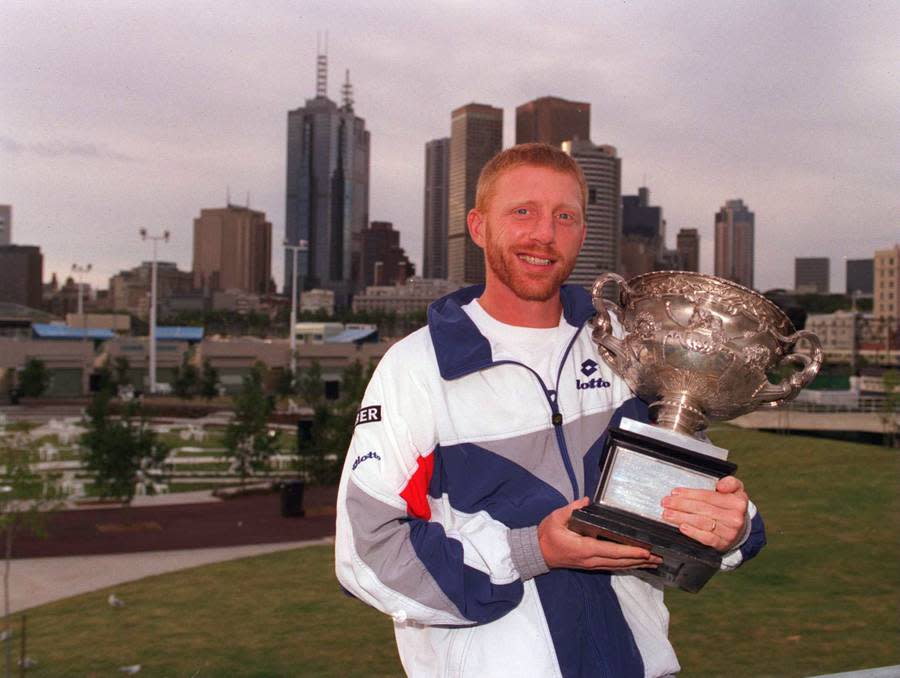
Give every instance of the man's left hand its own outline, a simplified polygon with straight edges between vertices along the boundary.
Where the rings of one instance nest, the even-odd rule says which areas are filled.
[[[720,479],[717,483],[715,491],[685,488],[675,488],[661,503],[664,509],[663,516],[664,520],[677,526],[682,533],[721,552],[725,552],[731,549],[743,534],[748,503],[748,496],[741,481],[734,476],[727,476]]]

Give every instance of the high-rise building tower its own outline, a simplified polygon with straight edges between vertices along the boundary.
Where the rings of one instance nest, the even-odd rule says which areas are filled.
[[[794,290],[799,293],[828,294],[830,287],[830,259],[818,257],[812,258],[803,258],[797,257],[795,261],[795,279]]]
[[[288,112],[285,241],[293,246],[307,241],[308,251],[299,251],[299,272],[302,288],[325,288],[335,292],[336,307],[348,307],[353,292],[361,286],[362,233],[368,224],[370,134],[365,128],[365,121],[354,113],[352,90],[348,72],[342,90],[341,106],[327,97],[327,56],[320,53],[317,59],[317,89],[315,98],[307,100],[304,106]],[[289,294],[292,288],[293,256],[288,249],[285,253],[284,291]]]
[[[874,257],[874,284],[873,315],[877,318],[886,318],[895,319],[900,318],[900,244],[892,247],[876,251]]]
[[[851,295],[857,295],[867,297],[872,297],[873,291],[874,263],[874,259],[861,259],[849,260],[846,260],[846,294]]]
[[[590,290],[597,276],[604,272],[615,272],[619,270],[619,244],[621,228],[621,162],[614,147],[606,145],[594,145],[589,140],[575,140],[562,142],[562,149],[576,160],[584,173],[587,187],[585,223],[586,234],[584,243],[567,282],[585,287]]]
[[[676,249],[678,253],[682,270],[699,272],[700,244],[700,237],[697,229],[680,229],[676,238]]]
[[[663,259],[665,234],[661,207],[650,205],[649,188],[640,186],[637,195],[622,195],[622,213],[621,270],[624,277],[628,278],[655,270],[660,267],[656,263]]]
[[[406,280],[414,275],[414,268],[400,244],[400,233],[394,229],[392,222],[373,221],[368,229],[363,232],[363,277],[365,286],[404,284]]]
[[[12,224],[12,205],[0,205],[0,246],[12,244],[11,234]]]
[[[194,286],[208,292],[230,290],[239,290],[256,294],[264,294],[270,292],[272,239],[272,224],[267,221],[264,213],[239,206],[229,205],[224,208],[202,209],[199,217],[194,220],[193,249],[193,264]]]
[[[12,245],[1,245],[0,250],[0,302],[6,302],[38,309],[42,304],[42,290],[43,256],[39,246]]]
[[[726,201],[715,217],[715,275],[731,280],[749,288],[754,287],[754,242],[755,216],[740,199]]]
[[[425,143],[424,227],[423,276],[430,279],[447,279],[447,247],[450,138],[439,138]]]
[[[516,144],[532,142],[540,142],[560,147],[563,141],[576,139],[586,141],[590,139],[590,104],[585,102],[575,102],[556,97],[545,96],[516,107]]]
[[[448,212],[448,232],[447,251],[449,279],[460,284],[485,282],[484,260],[482,251],[470,238],[466,221],[468,212],[474,207],[478,177],[482,168],[502,147],[503,110],[485,104],[471,103],[453,111],[451,115],[450,166]]]

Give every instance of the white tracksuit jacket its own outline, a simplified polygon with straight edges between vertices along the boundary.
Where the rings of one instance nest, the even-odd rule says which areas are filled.
[[[667,636],[668,616],[661,590],[631,575],[564,569],[547,570],[537,544],[536,527],[550,511],[596,491],[607,428],[625,416],[647,422],[647,408],[598,356],[585,323],[594,314],[589,295],[580,288],[564,286],[561,291],[565,319],[571,326],[555,384],[545,384],[530,368],[497,354],[461,307],[482,294],[480,286],[461,290],[435,302],[429,309],[429,325],[394,345],[382,359],[364,396],[340,485],[336,531],[336,572],[341,585],[356,597],[392,616],[403,669],[412,677],[600,677],[663,676],[680,670]],[[728,570],[756,554],[765,542],[763,522],[751,505],[749,537],[723,560]]]

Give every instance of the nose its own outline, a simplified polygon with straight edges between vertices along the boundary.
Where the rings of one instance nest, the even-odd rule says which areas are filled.
[[[531,234],[531,239],[541,244],[548,245],[553,243],[555,239],[555,224],[554,217],[552,212],[543,212],[537,220],[536,218]]]

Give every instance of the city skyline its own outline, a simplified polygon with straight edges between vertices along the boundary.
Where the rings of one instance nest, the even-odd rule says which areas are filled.
[[[680,228],[697,228],[702,239],[701,270],[712,273],[713,217],[725,200],[741,196],[756,214],[756,286],[791,288],[794,257],[830,256],[832,289],[843,289],[844,258],[866,258],[895,241],[898,224],[900,94],[890,84],[899,46],[888,28],[900,19],[900,7],[890,3],[859,8],[784,5],[720,7],[713,3],[592,8],[570,5],[539,26],[512,8],[481,8],[475,29],[461,30],[474,6],[438,6],[416,15],[388,5],[374,11],[350,3],[269,6],[233,5],[223,14],[200,2],[173,13],[166,5],[136,9],[113,4],[100,11],[90,4],[58,6],[31,3],[4,7],[0,24],[4,130],[0,135],[0,203],[14,205],[14,243],[42,246],[46,280],[54,270],[63,279],[75,260],[95,264],[88,280],[95,286],[149,256],[137,233],[140,227],[172,230],[172,241],[158,255],[189,269],[192,220],[201,207],[224,204],[228,185],[273,222],[273,277],[281,280],[285,190],[284,115],[315,92],[316,30],[329,29],[330,98],[337,101],[344,68],[351,69],[357,112],[372,133],[370,220],[392,221],[402,234],[401,244],[422,271],[423,145],[449,133],[448,112],[473,100],[504,108],[504,147],[513,143],[515,107],[541,96],[555,96],[591,104],[592,142],[616,146],[622,159],[622,193],[647,185],[667,216],[669,248]],[[723,50],[710,44],[708,34],[748,35]],[[538,38],[554,33],[568,37],[561,44]]]

